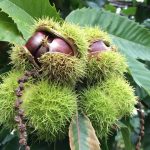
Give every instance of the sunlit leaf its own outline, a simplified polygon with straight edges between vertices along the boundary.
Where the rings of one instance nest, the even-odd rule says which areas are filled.
[[[100,147],[99,142],[96,136],[94,128],[93,128],[91,123],[89,119],[84,115],[79,115],[77,114],[73,119],[71,124],[69,128],[69,132],[70,146],[71,150],[100,150]]]

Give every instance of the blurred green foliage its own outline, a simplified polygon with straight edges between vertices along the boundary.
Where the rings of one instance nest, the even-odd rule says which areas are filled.
[[[150,18],[150,0],[143,0],[143,3],[142,0],[66,0],[50,0],[50,3],[55,5],[56,7],[60,12],[64,18],[72,11],[79,8],[85,7],[96,8],[98,9],[102,7],[112,12],[116,12],[117,7],[118,8],[121,8],[121,15],[124,15],[129,17],[133,16],[133,17],[137,22],[142,23],[147,19]]]

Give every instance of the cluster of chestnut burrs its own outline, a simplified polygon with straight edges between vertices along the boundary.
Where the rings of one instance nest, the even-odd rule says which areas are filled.
[[[26,51],[32,56],[33,60],[31,64],[35,63],[39,68],[34,67],[33,70],[25,72],[24,76],[17,81],[19,85],[15,92],[17,98],[15,102],[15,111],[16,113],[15,120],[17,124],[19,133],[19,144],[27,150],[31,150],[27,143],[27,134],[25,113],[22,107],[23,100],[22,99],[24,89],[24,85],[30,78],[34,77],[38,77],[38,75],[45,77],[42,73],[47,71],[49,74],[47,75],[53,78],[50,78],[50,82],[58,84],[58,86],[63,85],[68,86],[71,90],[76,88],[76,83],[84,87],[78,94],[84,99],[87,95],[88,99],[90,97],[88,90],[92,89],[98,93],[102,83],[100,78],[106,75],[107,76],[110,72],[110,78],[107,79],[107,81],[115,79],[111,75],[113,74],[119,78],[122,83],[121,87],[129,88],[129,93],[127,97],[128,101],[131,105],[129,107],[134,107],[135,103],[134,98],[134,94],[131,87],[126,83],[125,79],[121,78],[126,69],[126,64],[122,56],[116,53],[116,49],[113,49],[113,46],[103,38],[101,40],[101,33],[96,33],[99,30],[93,28],[92,31],[89,35],[89,39],[86,39],[87,34],[80,43],[79,39],[82,34],[78,34],[76,30],[74,38],[73,36],[75,28],[69,28],[73,30],[72,33],[66,32],[67,33],[61,34],[64,32],[62,30],[58,31],[58,35],[56,30],[55,32],[51,32],[51,26],[47,28],[46,24],[42,24],[38,26],[34,33],[28,40],[22,48]],[[141,118],[141,129],[140,134],[138,140],[136,144],[136,150],[139,150],[140,146],[140,142],[142,137],[144,133],[143,124],[144,126],[143,114],[139,109],[138,111]],[[101,62],[103,62],[101,52],[105,51],[108,52],[108,51],[112,52],[110,60],[109,62],[109,54],[105,55],[108,59],[104,59],[104,62],[101,67]],[[112,106],[115,112],[113,117],[118,119],[124,115],[117,116],[115,110]],[[111,96],[107,96],[104,89],[102,96],[106,96],[108,101]],[[82,90],[86,93],[87,92],[89,94],[85,95],[80,93]],[[114,123],[115,119],[110,120],[110,122]],[[82,85],[82,83],[85,79],[85,85]],[[73,35],[69,36],[67,35],[68,33]],[[75,107],[73,111],[77,111]],[[129,113],[130,109],[125,113]],[[127,95],[124,92],[123,95]],[[84,91],[86,89],[87,87],[87,91]],[[116,88],[114,90],[118,91]],[[90,102],[90,107],[92,106]],[[120,110],[122,113],[122,108]],[[92,38],[95,36],[95,39]],[[98,116],[99,114],[94,115]],[[41,30],[38,28],[42,28]],[[91,29],[89,28],[87,31]],[[95,33],[93,33],[94,29]],[[42,70],[41,68],[45,68]],[[111,68],[109,71],[109,67]],[[102,88],[106,88],[105,86]],[[130,98],[132,99],[130,102]],[[96,99],[96,103],[98,103]],[[97,121],[101,120],[101,118]],[[73,77],[76,76],[76,78]],[[95,102],[94,105],[95,108]]]
[[[72,48],[63,38],[57,37],[45,31],[37,31],[31,36],[27,42],[26,41],[25,48],[31,53],[33,57],[35,62],[39,65],[40,65],[38,58],[40,58],[43,54],[48,53],[61,53],[65,54],[69,56],[73,56],[75,55],[75,51]],[[15,112],[16,110],[15,122],[16,122],[18,126],[19,136],[20,140],[19,141],[20,145],[26,149],[24,150],[30,150],[30,148],[27,144],[27,136],[26,127],[24,110],[21,107],[21,103],[22,105],[23,101],[21,98],[23,94],[24,87],[24,83],[26,83],[29,79],[30,77],[34,77],[37,72],[34,70],[30,71],[27,71],[22,78],[21,77],[18,81],[19,86],[15,91],[17,98],[15,102]],[[102,51],[108,50],[111,48],[110,47],[106,45],[103,41],[99,40],[100,41],[96,41],[90,45],[89,52],[90,56],[93,56]]]
[[[57,37],[53,37],[55,36],[48,34],[47,32],[41,31],[37,31],[39,32],[35,32],[33,36],[29,38],[29,39],[25,45],[25,48],[27,48],[33,56],[36,63],[39,64],[38,59],[40,57],[44,54],[47,53],[62,53],[73,56],[74,54],[74,53],[70,45],[61,38]],[[23,77],[18,80],[19,87],[15,90],[15,91],[17,98],[15,102],[15,110],[16,112],[15,121],[18,125],[19,137],[19,142],[20,146],[25,148],[25,150],[30,150],[30,148],[27,144],[27,136],[26,127],[24,110],[21,107],[21,103],[22,105],[23,101],[21,98],[23,94],[24,87],[24,83],[26,83],[29,79],[30,77],[34,77],[37,75],[37,71],[33,70],[31,71],[26,71],[26,72]]]

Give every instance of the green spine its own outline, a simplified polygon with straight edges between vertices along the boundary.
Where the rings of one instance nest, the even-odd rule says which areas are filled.
[[[23,108],[28,119],[29,119],[28,124],[28,125],[32,127],[37,134],[39,139],[40,139],[52,142],[59,138],[61,138],[67,134],[66,131],[67,131],[68,123],[69,123],[72,116],[76,111],[77,108],[76,103],[76,94],[74,94],[70,88],[64,86],[60,86],[57,84],[53,84],[43,80],[38,82],[37,83],[36,85],[32,85],[24,94],[23,99],[24,99]]]
[[[3,124],[4,127],[9,129],[13,129],[15,126],[14,116],[15,116],[14,106],[15,100],[16,99],[15,92],[14,92],[17,87],[18,83],[17,84],[17,79],[22,75],[22,71],[21,70],[17,71],[18,70],[12,70],[12,71],[7,73],[7,74],[1,76],[2,80],[2,83],[0,85],[0,113],[1,111],[0,116],[0,124]]]
[[[120,54],[117,52],[111,51],[107,51],[105,52],[99,53],[96,57],[94,56],[90,58],[87,64],[87,70],[86,77],[89,84],[97,82],[100,82],[107,79],[108,78],[113,74],[122,76],[124,72],[128,71],[127,70],[127,66],[125,58]]]
[[[113,76],[109,78],[104,82],[103,83],[89,88],[82,93],[80,105],[83,110],[91,120],[94,127],[96,131],[98,137],[102,137],[101,138],[110,132],[110,128],[116,123],[116,121],[127,115],[131,115],[134,109],[134,105],[136,104],[136,98],[134,95],[134,91],[133,89],[126,80],[121,77],[117,76]]]

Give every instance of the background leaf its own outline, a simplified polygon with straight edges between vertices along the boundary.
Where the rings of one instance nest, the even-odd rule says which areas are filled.
[[[10,1],[22,9],[26,12],[31,16],[34,18],[40,18],[44,16],[47,16],[52,17],[56,19],[60,19],[60,15],[57,11],[55,7],[56,6],[51,6],[49,2],[49,0],[8,0]]]
[[[0,9],[7,14],[8,14],[9,17],[12,18],[12,19],[16,25],[18,29],[22,34],[25,40],[26,40],[29,38],[30,34],[30,32],[29,32],[31,28],[34,23],[35,18],[40,18],[44,16],[54,17],[56,19],[60,19],[59,13],[56,10],[54,6],[51,6],[48,0],[36,0],[38,1],[32,0],[5,0],[3,1],[4,0],[0,1]],[[17,38],[16,36],[15,38]],[[10,31],[11,33],[11,30]]]
[[[58,140],[54,143],[49,143],[42,141],[39,142],[38,140],[36,143],[32,143],[31,146],[31,150],[70,150],[69,144],[68,137],[63,140],[58,141]]]
[[[92,126],[92,125],[89,119],[84,115],[80,115],[76,114],[78,115],[74,117],[71,124],[69,128],[69,134],[70,144],[71,150],[100,150],[99,142],[97,138],[93,127]]]
[[[116,7],[112,5],[108,4],[105,5],[105,10],[108,10],[115,13],[116,11]]]
[[[133,15],[131,16],[135,15],[136,11],[137,8],[135,7],[129,7],[126,9],[124,9],[120,12],[126,15]]]
[[[0,12],[0,41],[7,41],[11,43],[14,42],[18,43],[22,43],[24,41],[21,34],[19,32],[16,25],[14,23],[12,19],[8,17],[8,15],[2,12]]]
[[[132,57],[127,56],[128,63],[129,69],[130,67],[130,72],[135,82],[141,87],[142,86],[150,95],[150,72],[146,67],[145,69],[145,65],[140,62],[136,60],[131,58]]]
[[[34,19],[27,13],[22,9],[10,1],[9,0],[5,0],[5,1],[0,2],[0,6],[1,10],[9,15],[9,17],[11,17],[16,24],[18,28],[19,32],[20,30],[21,32],[22,33],[24,38],[27,39],[29,38],[29,30],[33,24],[34,23]]]
[[[133,21],[132,21],[125,17],[120,16],[116,14],[106,11],[102,9],[101,10],[93,9],[88,9],[84,8],[79,10],[79,9],[72,12],[67,16],[66,20],[80,25],[83,26],[88,26],[86,25],[93,26],[98,26],[109,33],[112,38],[114,44],[119,48],[120,52],[124,54],[126,57],[129,65],[129,69],[133,77],[138,85],[141,86],[150,94],[150,80],[149,78],[150,72],[145,68],[146,67],[136,60],[137,59],[146,60],[150,60],[150,31],[144,28],[138,24]],[[141,68],[143,72],[139,70],[137,70]],[[132,64],[133,62],[134,60],[134,64]]]
[[[146,118],[145,121],[145,134],[143,140],[143,150],[149,150],[150,148],[150,113],[149,113]]]
[[[120,122],[119,126],[120,124],[120,128],[124,142],[125,146],[125,150],[132,150],[132,146],[130,136],[130,131],[127,126]]]
[[[9,58],[9,54],[8,53],[10,49],[10,46],[8,42],[6,42],[0,41],[0,74],[1,74],[10,70],[11,66],[9,63],[10,59]]]

